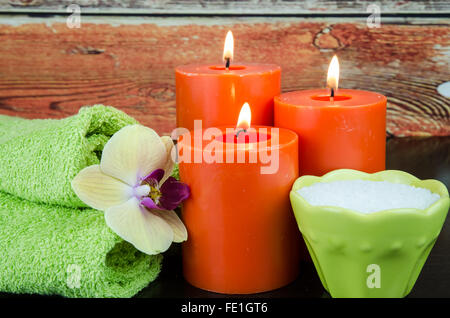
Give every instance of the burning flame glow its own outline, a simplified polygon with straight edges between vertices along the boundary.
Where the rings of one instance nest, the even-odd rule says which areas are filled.
[[[327,86],[336,90],[338,89],[339,75],[339,62],[337,57],[335,54],[332,59],[329,66],[328,70],[327,81]]]
[[[246,101],[246,103],[244,103],[242,107],[239,115],[237,124],[236,129],[242,129],[246,130],[250,128],[251,118],[251,110],[249,105]]]
[[[223,53],[223,60],[225,61],[229,58],[231,62],[233,60],[234,46],[234,40],[233,35],[231,31],[228,31],[225,41]]]

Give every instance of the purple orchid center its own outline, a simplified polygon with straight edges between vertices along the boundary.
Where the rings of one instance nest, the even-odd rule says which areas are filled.
[[[149,195],[141,199],[141,204],[149,209],[168,210],[172,210],[181,204],[181,202],[188,198],[190,194],[190,190],[188,186],[172,177],[167,178],[162,184],[160,183],[164,175],[164,169],[156,169],[142,180],[142,184],[147,184],[150,188]]]

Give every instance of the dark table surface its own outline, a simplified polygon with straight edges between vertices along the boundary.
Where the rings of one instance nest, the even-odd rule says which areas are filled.
[[[429,138],[397,138],[389,139],[387,145],[387,169],[405,170],[421,179],[439,179],[450,189],[450,137],[431,137]],[[409,297],[413,298],[417,297],[450,298],[450,223],[449,218],[447,218],[441,233],[425,264],[419,277]],[[146,288],[141,291],[136,297],[145,298],[222,298],[228,296],[201,290],[190,285],[183,279],[181,264],[181,253],[180,244],[174,244],[165,254],[162,271],[159,277]],[[239,296],[237,297],[266,298],[311,298],[315,297],[322,298],[327,298],[331,296],[323,289],[312,262],[302,262],[300,275],[294,282],[287,286],[274,291],[251,295]],[[19,297],[22,295],[15,295],[0,293],[0,297]]]
[[[387,169],[403,170],[412,174],[421,179],[438,179],[450,189],[450,137],[432,137],[428,138],[390,138],[387,143]],[[412,291],[408,297],[431,297],[435,298],[450,297],[450,218],[447,218],[438,240],[432,250]],[[190,285],[182,278],[181,255],[179,244],[174,244],[165,256],[162,272],[157,280],[139,293],[136,297],[183,298],[213,298],[227,296],[201,290]],[[300,276],[294,282],[287,286],[274,291],[252,295],[238,296],[255,298],[314,297],[329,298],[330,296],[323,288],[312,262],[302,262]]]

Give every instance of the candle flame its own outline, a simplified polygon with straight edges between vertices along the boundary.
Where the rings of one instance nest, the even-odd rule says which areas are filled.
[[[251,110],[249,104],[246,102],[245,102],[242,107],[239,115],[237,124],[236,129],[242,129],[246,130],[250,128],[251,118]]]
[[[339,63],[338,59],[336,55],[334,55],[331,61],[328,69],[327,82],[327,86],[336,90],[338,89],[339,75]]]
[[[233,35],[231,31],[228,31],[225,41],[223,53],[223,60],[226,61],[229,59],[231,61],[233,60],[234,46],[234,40]]]

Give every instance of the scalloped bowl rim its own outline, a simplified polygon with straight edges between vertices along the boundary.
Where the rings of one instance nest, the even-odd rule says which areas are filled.
[[[300,200],[303,205],[309,208],[326,210],[326,212],[347,214],[367,219],[368,218],[381,217],[394,213],[398,216],[403,215],[429,216],[440,211],[439,206],[450,203],[449,193],[445,185],[438,180],[432,179],[428,179],[422,180],[406,172],[398,170],[386,170],[374,173],[366,173],[361,171],[350,169],[339,169],[330,172],[320,177],[309,175],[305,175],[298,178],[294,183],[290,192],[291,195]],[[418,184],[432,182],[439,187],[439,194],[425,186],[413,185],[427,189],[441,197],[434,203],[426,209],[408,208],[400,208],[383,210],[367,213],[337,206],[317,205],[312,205],[296,191],[302,188],[318,183],[324,183],[336,181],[353,180],[386,181],[393,182],[382,177],[385,176],[396,176],[403,179],[407,179]],[[310,180],[314,181],[305,186],[303,183]],[[378,180],[372,180],[380,175],[382,178]],[[396,182],[399,183],[411,185],[410,183],[404,182]]]

